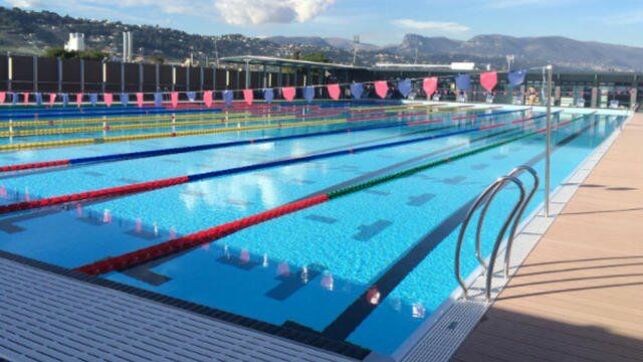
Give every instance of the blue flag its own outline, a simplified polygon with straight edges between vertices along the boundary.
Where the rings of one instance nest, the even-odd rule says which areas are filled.
[[[470,75],[468,74],[459,74],[455,79],[457,88],[460,90],[466,91],[470,89]]]
[[[37,104],[38,106],[42,105],[43,98],[41,93],[40,92],[37,92],[35,93],[34,94],[36,106]]]
[[[18,101],[18,94],[14,92],[12,92],[11,95],[12,105],[17,105]]]
[[[196,92],[194,91],[190,91],[186,92],[187,97],[190,102],[194,102],[196,99]]]
[[[89,96],[89,101],[91,105],[91,106],[95,106],[98,101],[98,94],[96,93],[90,93]]]
[[[408,97],[412,89],[412,81],[409,79],[406,79],[398,81],[398,89],[404,98]]]
[[[154,103],[155,107],[162,107],[163,97],[162,93],[158,92],[157,91],[154,95]]]
[[[68,105],[69,101],[69,94],[67,93],[62,93],[61,96],[62,103],[63,107],[66,107]]]
[[[350,86],[350,91],[353,98],[354,99],[359,99],[361,98],[364,91],[364,88],[362,83],[352,83]]]
[[[518,86],[524,83],[527,72],[526,70],[515,70],[517,71],[513,71],[508,74],[508,78],[509,82],[512,87]]]
[[[263,91],[264,100],[268,103],[272,103],[272,102],[274,99],[274,90],[271,88],[265,88]]]
[[[129,101],[129,94],[127,93],[121,93],[120,96],[120,102],[123,106],[127,106]]]
[[[303,88],[303,97],[309,102],[310,102],[314,99],[315,95],[315,88],[312,86],[307,86]]]
[[[228,105],[232,104],[233,100],[233,92],[230,90],[224,90],[222,94],[223,101]]]

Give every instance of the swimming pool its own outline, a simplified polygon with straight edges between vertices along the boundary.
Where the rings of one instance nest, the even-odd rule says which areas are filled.
[[[0,155],[3,165],[129,154],[130,156],[36,168],[2,175],[1,186],[0,250],[68,269],[91,271],[96,262],[112,260],[112,268],[98,272],[102,278],[273,325],[297,330],[333,341],[344,341],[390,356],[448,297],[458,285],[453,276],[453,259],[458,228],[467,207],[487,185],[519,164],[529,164],[542,174],[544,165],[543,113],[520,108],[487,109],[482,106],[463,108],[391,104],[322,104],[302,104],[270,109],[238,109],[227,114],[191,112],[188,118],[175,117],[175,123],[197,120],[204,123],[179,128],[208,132],[191,136],[169,126],[123,129],[80,130],[73,133],[58,133],[54,130],[82,123],[78,115],[62,115],[61,123],[24,125],[27,130],[48,129],[54,134],[5,137],[3,145],[30,144],[30,149],[7,150]],[[552,185],[557,185],[624,121],[624,117],[588,113],[561,112],[554,115]],[[147,183],[177,177],[182,182],[109,197],[90,197],[46,208],[34,204],[34,200],[62,195],[80,194],[126,185]],[[118,256],[192,235],[200,235],[191,247],[172,249],[133,264]],[[505,215],[517,195],[506,191],[491,207],[489,215]],[[483,236],[485,256],[503,218],[488,217]],[[478,266],[473,255],[472,238],[468,236],[463,259],[463,274],[468,275]],[[164,116],[147,114],[121,123],[134,125],[168,122]],[[543,201],[542,187],[528,208],[528,213]],[[52,145],[50,141],[87,140],[92,143]],[[141,156],[140,152],[170,149],[166,153]],[[11,205],[31,205],[29,210],[19,211]],[[113,135],[133,138],[107,142]],[[198,232],[225,225],[206,235]],[[298,207],[285,211],[281,206],[294,204]],[[204,146],[198,150],[182,149],[197,145]]]

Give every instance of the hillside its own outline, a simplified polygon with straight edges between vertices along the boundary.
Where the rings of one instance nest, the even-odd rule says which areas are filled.
[[[169,61],[183,61],[193,52],[198,61],[208,56],[212,59],[215,53],[215,42],[220,57],[226,56],[252,54],[284,57],[299,53],[321,52],[334,62],[349,63],[353,60],[353,42],[343,38],[297,37],[276,36],[265,38],[248,37],[238,34],[211,36],[196,35],[172,29],[146,25],[131,25],[103,20],[78,19],[46,11],[38,12],[0,7],[0,51],[10,51],[22,54],[42,54],[48,47],[61,47],[66,41],[70,32],[81,32],[85,34],[87,46],[94,50],[104,51],[118,57],[121,51],[121,32],[132,31],[134,41],[134,52],[140,56],[160,55]],[[643,71],[643,48],[632,47],[593,42],[584,42],[562,37],[527,37],[519,38],[502,35],[480,35],[464,41],[440,37],[427,37],[415,34],[407,34],[399,45],[381,47],[371,44],[360,44],[357,62],[362,65],[370,65],[376,62],[429,63],[447,63],[453,61],[472,61],[500,68],[505,65],[505,54],[515,54],[515,66],[522,67],[552,63],[565,70],[628,71]]]

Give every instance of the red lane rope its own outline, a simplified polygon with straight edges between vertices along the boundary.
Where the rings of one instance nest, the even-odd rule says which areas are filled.
[[[72,194],[30,201],[27,201],[0,206],[0,214],[10,212],[21,211],[30,209],[50,206],[96,198],[119,196],[172,186],[187,182],[190,180],[186,175],[181,177],[171,178],[116,187],[112,187],[98,190]]]
[[[127,269],[158,258],[178,252],[190,249],[203,244],[209,243],[241,230],[264,222],[288,214],[323,203],[329,200],[326,194],[322,194],[284,205],[253,215],[198,232],[190,234],[115,257],[109,258],[73,269],[91,275],[97,275],[119,270]]]
[[[70,160],[66,159],[62,159],[64,160],[59,160],[40,162],[21,164],[12,165],[4,166],[0,166],[0,172],[6,172],[19,171],[31,169],[47,168],[52,167],[69,165]]]

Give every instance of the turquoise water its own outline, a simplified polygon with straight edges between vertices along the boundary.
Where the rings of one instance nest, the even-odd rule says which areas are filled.
[[[334,338],[343,339],[384,354],[392,354],[407,337],[440,306],[457,285],[453,275],[453,258],[458,225],[446,228],[447,221],[495,179],[520,164],[529,163],[543,174],[543,136],[537,135],[260,224],[188,252],[121,273],[110,273],[104,278],[279,325],[291,321]],[[221,224],[346,184],[439,159],[524,132],[520,126],[511,126],[515,133],[493,136],[504,128],[477,131],[405,145],[194,182],[131,196],[85,203],[65,210],[58,208],[11,214],[0,217],[0,246],[3,250],[67,268],[71,268]],[[19,199],[58,195],[240,166],[339,149],[377,144],[460,130],[522,118],[523,114],[515,113],[474,121],[381,129],[366,132],[290,140],[141,159],[6,176],[0,180],[8,195],[3,204]],[[1,163],[16,163],[210,143],[250,138],[304,133],[346,127],[327,126],[151,140],[0,154]],[[560,184],[582,160],[623,121],[618,117],[590,116],[554,131],[552,185]],[[506,191],[493,206],[482,239],[492,240],[516,195]],[[348,307],[373,289],[391,289],[368,312],[352,319]],[[470,238],[463,255],[463,276],[469,274],[476,266]],[[414,263],[404,256],[419,244],[422,255]],[[530,205],[530,211],[542,201],[542,187]],[[570,119],[573,115],[563,114],[561,120]],[[359,126],[378,124],[376,120]],[[487,254],[491,244],[483,244]],[[420,130],[429,133],[409,134]],[[448,125],[450,129],[436,129]]]

